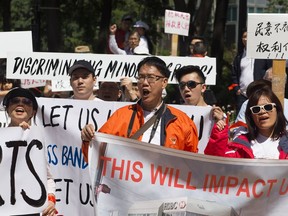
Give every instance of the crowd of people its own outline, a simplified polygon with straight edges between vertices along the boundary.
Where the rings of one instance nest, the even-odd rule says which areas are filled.
[[[134,30],[130,31],[133,21],[132,16],[126,15],[122,18],[120,27],[114,24],[110,27],[109,43],[109,52],[124,55],[140,54],[145,55],[136,68],[138,73],[136,77],[137,83],[126,77],[116,82],[107,81],[99,83],[99,88],[95,90],[97,79],[94,69],[89,61],[83,60],[76,61],[69,69],[70,83],[73,90],[70,94],[52,94],[50,81],[48,81],[41,96],[52,97],[65,97],[78,100],[109,101],[128,101],[133,102],[117,110],[98,131],[105,133],[138,140],[160,146],[197,153],[198,149],[198,130],[192,119],[183,112],[167,104],[163,96],[163,92],[167,86],[170,72],[166,64],[161,58],[149,54],[153,52],[153,47],[148,36],[149,26],[141,20],[135,23]],[[242,37],[244,48],[235,58],[231,74],[237,101],[237,112],[238,116],[236,120],[241,122],[240,127],[231,129],[226,118],[230,117],[220,107],[205,100],[205,92],[207,88],[204,75],[198,65],[186,65],[175,71],[179,92],[185,105],[189,105],[205,107],[211,107],[211,113],[214,123],[210,138],[204,153],[210,155],[239,158],[276,159],[288,159],[288,144],[286,111],[271,87],[271,80],[264,79],[270,76],[272,64],[270,60],[254,60],[246,57],[246,47],[247,31],[245,30]],[[0,94],[5,110],[12,119],[8,127],[19,126],[25,129],[29,129],[32,118],[36,113],[38,107],[36,99],[31,91],[20,88],[19,81],[7,80],[4,75],[0,84],[1,89]],[[204,39],[200,37],[196,37],[191,40],[190,50],[193,57],[206,57],[208,52],[207,45]],[[87,124],[81,132],[83,154],[88,162],[88,152],[90,141],[95,137],[95,129],[92,124]],[[52,175],[48,171],[49,200],[49,205],[43,215],[56,215],[55,202],[53,188],[54,188]],[[284,102],[285,107],[288,102]]]

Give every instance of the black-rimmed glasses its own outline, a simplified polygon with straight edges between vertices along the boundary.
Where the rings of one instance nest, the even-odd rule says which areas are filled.
[[[185,85],[186,86],[190,89],[196,88],[195,87],[199,84],[204,84],[202,83],[196,82],[192,80],[185,82],[181,82],[179,83],[179,87],[181,90],[185,89]]]
[[[267,112],[268,112],[272,111],[275,106],[276,108],[276,104],[274,103],[267,103],[269,104],[262,105],[258,105],[250,107],[250,109],[253,114],[257,114],[261,112],[261,108],[262,109]]]

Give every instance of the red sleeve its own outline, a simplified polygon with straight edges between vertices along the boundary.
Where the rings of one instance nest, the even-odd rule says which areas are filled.
[[[228,140],[228,125],[226,125],[224,129],[221,131],[219,131],[216,124],[214,124],[210,137],[209,141],[204,151],[204,153],[208,155],[221,156],[225,156],[225,152],[227,148]]]

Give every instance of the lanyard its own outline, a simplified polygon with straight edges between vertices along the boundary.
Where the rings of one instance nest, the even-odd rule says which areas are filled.
[[[153,127],[152,130],[150,134],[149,143],[150,143],[154,136],[161,118],[166,109],[166,104],[165,106],[164,101],[161,106],[149,120],[143,125],[142,126],[135,134],[130,137],[130,134],[134,123],[135,117],[137,111],[136,104],[132,115],[132,116],[130,120],[128,129],[127,133],[127,137],[133,138],[134,139],[138,139],[139,135],[140,137],[153,123]]]

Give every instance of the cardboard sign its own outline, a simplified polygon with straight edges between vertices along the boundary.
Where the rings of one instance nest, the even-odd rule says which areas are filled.
[[[42,212],[47,207],[47,172],[46,149],[43,134],[39,127],[32,127],[30,129],[24,130],[20,127],[1,128],[0,147],[0,170],[1,174],[0,195],[0,215],[35,215]]]
[[[181,35],[188,36],[189,32],[190,20],[190,13],[186,13],[177,11],[169,10],[165,10],[165,17],[164,32],[167,33]]]
[[[264,59],[288,59],[288,40],[287,42],[288,34],[288,14],[257,14],[248,14],[247,44],[247,55],[249,58]]]
[[[0,58],[7,58],[7,52],[33,52],[33,48],[32,33],[31,31],[17,31],[13,32],[0,32],[0,48],[1,46],[0,53]]]

